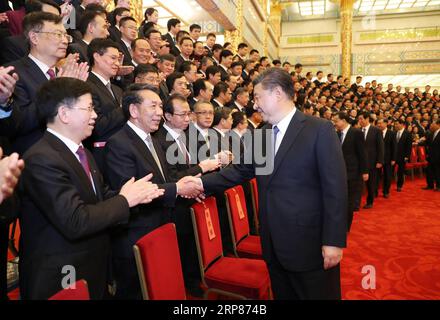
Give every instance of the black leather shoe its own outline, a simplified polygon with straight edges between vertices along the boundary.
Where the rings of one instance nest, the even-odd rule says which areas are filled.
[[[397,188],[397,192],[401,192],[402,190],[402,188]]]
[[[426,187],[422,187],[422,190],[432,190],[435,188],[427,186]]]
[[[437,188],[433,191],[440,192],[440,188]]]
[[[389,194],[384,194],[383,197],[387,199],[389,198]]]
[[[371,204],[367,204],[362,208],[365,209],[370,209],[374,206]]]
[[[354,208],[354,212],[358,212],[360,209],[361,208],[358,207]]]
[[[192,286],[187,288],[191,296],[199,298],[203,298],[204,294],[204,290],[199,287],[201,286]]]

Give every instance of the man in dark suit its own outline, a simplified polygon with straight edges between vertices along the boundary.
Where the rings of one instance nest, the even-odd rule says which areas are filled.
[[[124,125],[125,121],[121,106],[122,90],[117,86],[112,84],[110,80],[116,75],[119,65],[119,46],[111,40],[107,39],[95,39],[90,43],[89,52],[89,58],[92,70],[87,80],[92,89],[94,106],[98,116],[91,141],[93,148],[93,154],[98,165],[102,172],[104,167],[103,149],[107,140]]]
[[[122,35],[119,27],[119,23],[122,18],[131,16],[130,11],[128,8],[122,7],[118,7],[120,8],[117,8],[112,12],[108,15],[112,14],[114,18],[114,25],[110,26],[108,30],[110,35],[109,36],[113,41],[118,42],[121,40]]]
[[[55,66],[61,59],[65,57],[69,38],[65,30],[60,17],[46,12],[36,12],[27,15],[24,20],[24,32],[30,44],[30,55],[11,63],[19,77],[13,96],[17,110],[21,116],[21,120],[17,128],[17,131],[11,142],[14,150],[22,154],[41,137],[44,129],[37,119],[37,111],[35,103],[36,93],[41,86],[51,78],[65,76],[74,77],[72,73],[67,72],[67,69],[60,70],[56,70]],[[37,27],[43,25],[40,32],[35,31]],[[76,61],[69,61],[77,66]]]
[[[398,165],[397,178],[397,190],[399,193],[402,189],[405,179],[405,164],[409,161],[411,153],[412,143],[412,138],[409,132],[405,128],[405,120],[399,119],[395,122],[396,140],[397,149],[396,154],[396,164]]]
[[[263,146],[266,151],[266,162],[260,166],[256,162],[228,167],[218,173],[206,175],[194,183],[202,183],[206,193],[218,192],[256,177],[259,186],[260,220],[260,233],[264,258],[268,266],[275,299],[341,299],[339,263],[342,257],[342,248],[346,247],[347,221],[347,192],[346,175],[343,156],[336,133],[331,123],[315,117],[306,116],[294,107],[292,100],[294,95],[293,82],[289,74],[279,68],[270,68],[255,80],[255,95],[256,103],[265,120],[272,124],[267,133],[272,135]]]
[[[166,79],[169,75],[173,73],[175,69],[176,58],[171,54],[168,54],[160,56],[159,60],[157,64],[159,71],[163,76],[163,78],[159,85],[160,95],[162,101],[166,101],[168,99],[169,93],[168,88],[166,83]]]
[[[250,98],[249,97],[249,93],[245,88],[241,87],[240,87],[235,90],[234,94],[235,98],[233,103],[231,103],[231,108],[235,109],[244,113],[246,113],[246,107],[249,103]]]
[[[172,18],[168,20],[167,25],[168,33],[163,36],[162,38],[169,43],[170,47],[170,53],[177,57],[180,53],[177,47],[177,38],[176,40],[177,35],[180,30],[181,26],[181,22],[180,20],[175,18]]]
[[[4,64],[12,62],[20,59],[24,57],[29,54],[29,50],[26,39],[24,35],[17,35],[15,36],[10,36],[2,39],[1,44],[2,49],[1,56],[1,63]]]
[[[221,72],[221,80],[224,82],[229,74],[229,71],[228,71],[232,64],[233,60],[233,54],[231,51],[227,50],[223,50],[220,54],[220,61],[219,68]]]
[[[427,186],[422,189],[440,191],[440,119],[431,123],[430,129],[430,133],[428,135],[424,144],[427,149],[427,157],[428,165],[426,174]]]
[[[377,194],[380,181],[382,176],[383,182],[382,190],[384,198],[388,198],[390,189],[393,169],[396,162],[397,149],[396,134],[395,132],[388,129],[388,119],[378,119],[377,124],[378,128],[381,130],[384,143],[384,162],[382,170],[378,168],[378,172],[376,188],[376,194]]]
[[[232,99],[232,95],[231,90],[230,90],[228,85],[224,82],[219,82],[214,86],[212,104],[214,107],[214,109],[226,107],[230,103]]]
[[[90,63],[88,55],[88,48],[91,42],[95,39],[104,39],[108,37],[109,33],[107,27],[107,23],[102,13],[95,11],[86,11],[79,22],[78,30],[80,31],[84,38],[76,42],[69,45],[68,52],[71,53],[79,53],[79,62],[86,62]]]
[[[333,121],[338,132],[339,140],[340,138],[347,174],[348,198],[348,232],[350,232],[353,219],[353,214],[355,207],[355,201],[359,198],[361,191],[361,187],[362,181],[368,181],[368,174],[367,157],[364,137],[361,130],[352,127],[349,122],[350,120],[348,114],[344,112],[339,112],[333,117]]]
[[[213,93],[213,87],[211,83],[205,79],[199,79],[194,82],[193,88],[194,92],[194,97],[190,98],[189,101],[190,108],[193,112],[194,110],[194,106],[198,101],[202,100],[207,101],[211,101]]]
[[[367,209],[372,209],[375,196],[375,190],[377,175],[377,169],[381,169],[383,167],[384,159],[384,143],[381,131],[376,127],[371,124],[373,120],[370,113],[366,111],[359,114],[358,120],[363,132],[364,136],[367,154],[368,162],[369,178],[367,182],[367,200],[366,205],[362,208]]]
[[[188,149],[189,142],[188,137],[185,132],[189,125],[191,112],[188,104],[183,96],[176,94],[170,96],[164,107],[164,113],[166,121],[160,129],[154,134],[161,147],[164,154],[168,154],[174,157],[171,161],[167,161],[170,173],[176,180],[188,175],[192,176],[208,172],[216,169],[220,166],[218,160],[207,159],[198,163],[194,163],[190,157]],[[192,203],[192,200],[182,199],[177,199],[173,220],[176,226],[185,285],[193,296],[201,296],[200,281],[200,277],[196,246],[189,207]]]
[[[47,131],[41,140],[27,151],[24,157],[26,165],[20,184],[20,191],[22,206],[20,221],[21,227],[20,250],[20,290],[22,299],[46,299],[77,280],[83,279],[87,282],[91,299],[102,299],[107,296],[107,286],[109,275],[110,242],[108,228],[129,221],[129,207],[145,204],[162,195],[163,191],[148,181],[151,176],[140,179],[135,182],[133,178],[125,184],[118,193],[110,191],[103,182],[98,168],[90,153],[83,146],[82,141],[91,135],[97,115],[94,111],[90,87],[83,81],[70,78],[60,78],[48,82],[42,87],[37,99],[40,115],[47,123]]]
[[[142,237],[165,223],[172,221],[172,209],[175,205],[177,195],[187,196],[184,180],[179,180],[176,184],[170,175],[167,164],[167,157],[160,147],[156,140],[151,134],[158,129],[163,113],[161,107],[162,103],[154,87],[144,84],[136,84],[129,87],[124,96],[122,106],[127,122],[121,130],[110,138],[105,148],[105,175],[107,180],[112,188],[118,189],[132,177],[139,178],[149,174],[153,174],[152,182],[158,184],[160,188],[165,190],[164,196],[154,201],[149,205],[138,206],[131,209],[132,215],[127,224],[114,231],[112,239],[112,252],[113,268],[116,285],[116,298],[123,299],[141,299],[142,295],[136,268],[136,264],[132,250],[134,244]]]
[[[124,54],[123,65],[131,65],[133,56],[132,55],[132,43],[137,37],[137,23],[135,19],[131,17],[126,17],[121,19],[120,24],[120,28],[122,36],[118,43],[120,47],[120,51]]]

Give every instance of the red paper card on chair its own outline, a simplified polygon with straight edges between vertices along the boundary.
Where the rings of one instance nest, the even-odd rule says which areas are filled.
[[[236,192],[235,194],[235,198],[238,210],[239,218],[241,220],[243,220],[245,217],[245,215],[243,210],[241,201],[239,196]]]
[[[214,239],[216,236],[213,226],[210,212],[209,208],[205,208],[205,216],[207,227],[209,239],[210,240]]]

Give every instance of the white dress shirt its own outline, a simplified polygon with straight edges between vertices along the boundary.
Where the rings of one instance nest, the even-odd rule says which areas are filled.
[[[273,127],[276,126],[278,127],[279,131],[277,135],[276,143],[275,148],[275,154],[276,154],[281,144],[285,134],[296,111],[296,107],[294,107],[283,119],[276,124],[273,124]]]

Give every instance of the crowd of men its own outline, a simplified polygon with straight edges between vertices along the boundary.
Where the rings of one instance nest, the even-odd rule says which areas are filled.
[[[303,65],[269,60],[243,42],[233,49],[230,43],[217,44],[215,34],[207,34],[205,42],[199,41],[202,28],[193,23],[187,31],[181,30],[181,22],[174,17],[167,22],[167,34],[162,34],[157,25],[159,14],[153,7],[145,10],[145,20],[139,25],[130,14],[129,1],[115,1],[116,8],[109,13],[95,0],[85,0],[77,4],[60,4],[53,0],[28,1],[19,11],[23,13],[21,28],[17,30],[9,27],[16,15],[0,13],[3,30],[0,75],[0,134],[2,151],[10,156],[2,160],[1,172],[2,196],[0,230],[1,261],[0,298],[6,297],[5,272],[9,223],[19,216],[21,228],[20,259],[20,290],[22,299],[46,299],[61,289],[62,267],[75,264],[78,278],[87,278],[92,298],[141,299],[141,294],[132,247],[142,236],[168,221],[176,224],[186,287],[195,295],[200,295],[200,279],[196,249],[189,208],[201,191],[192,177],[219,170],[233,162],[240,161],[251,147],[245,139],[266,126],[258,100],[264,103],[265,97],[254,97],[253,85],[268,70],[277,68],[289,74],[293,85],[293,100],[298,112],[332,121],[339,137],[345,162],[348,188],[348,232],[355,212],[359,209],[363,180],[367,188],[367,201],[363,208],[372,208],[381,182],[383,197],[389,198],[393,173],[397,168],[397,192],[402,191],[405,179],[405,165],[412,160],[412,146],[425,146],[427,154],[427,188],[440,192],[440,99],[437,91],[427,86],[423,90],[381,85],[375,81],[364,83],[359,75],[352,85],[349,79],[321,72],[303,74]],[[225,250],[231,247],[223,197],[220,193],[217,197]],[[26,167],[14,197],[10,193],[23,166],[15,152],[22,156]],[[244,184],[246,195],[250,197],[250,188]],[[255,214],[249,205],[249,216]]]

